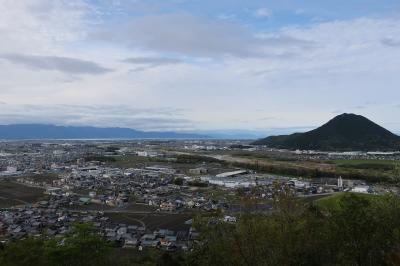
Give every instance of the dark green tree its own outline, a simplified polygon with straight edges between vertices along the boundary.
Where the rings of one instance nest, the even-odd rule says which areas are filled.
[[[76,266],[93,265],[109,265],[109,261],[108,261],[111,249],[105,241],[96,231],[92,224],[76,224],[70,234],[68,234],[63,240],[55,239],[47,243],[47,250],[50,261],[55,265],[72,265]]]
[[[12,241],[3,246],[0,251],[0,265],[7,266],[29,266],[44,265],[48,265],[47,255],[46,253],[44,240],[40,238],[27,238],[27,239],[16,241]]]

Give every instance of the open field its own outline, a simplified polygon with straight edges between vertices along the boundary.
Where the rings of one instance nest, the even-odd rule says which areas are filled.
[[[35,175],[25,176],[21,176],[24,178],[30,178],[36,181],[37,182],[43,182],[51,184],[52,182],[53,181],[58,179],[58,175],[54,173],[44,173],[46,174]]]
[[[185,230],[189,229],[190,226],[185,224],[186,221],[193,218],[193,214],[186,214],[182,213],[176,214],[154,213],[150,214],[140,214],[124,213],[106,213],[105,215],[110,218],[113,222],[118,223],[132,224],[140,226],[143,222],[146,227],[151,230],[162,229],[166,229],[165,228],[176,231]]]
[[[185,165],[188,169],[189,168],[193,165],[186,165],[178,164],[174,162],[168,161],[162,158],[153,158],[128,155],[124,156],[115,156],[115,162],[108,163],[113,167],[128,168],[137,168],[149,166],[154,165],[158,165],[175,168],[177,167],[175,166],[181,166],[176,168],[178,168],[178,169],[185,168]]]
[[[350,194],[354,194],[358,196],[359,197],[369,200],[373,200],[378,198],[381,196],[377,195],[367,194],[357,193],[347,192],[343,192],[341,193],[337,193],[330,196],[324,197],[314,201],[314,204],[324,209],[331,209],[331,210],[340,208],[340,203],[339,205],[340,199],[341,199],[346,195]]]
[[[0,181],[0,207],[5,208],[21,204],[32,203],[36,202],[46,195],[43,194],[44,190],[39,188],[25,186],[23,185],[8,181]]]
[[[121,209],[126,211],[137,212],[150,212],[155,211],[156,208],[148,205],[149,204],[143,204],[129,203],[129,204],[120,208]]]
[[[362,169],[379,170],[389,171],[393,171],[395,167],[398,162],[397,161],[389,160],[334,160],[333,163],[340,168]]]

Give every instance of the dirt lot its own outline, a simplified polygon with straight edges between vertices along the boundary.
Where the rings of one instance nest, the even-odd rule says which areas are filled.
[[[43,193],[44,191],[43,189],[25,186],[23,185],[8,181],[0,181],[0,207],[4,208],[9,207],[16,205],[36,202],[45,196]]]
[[[121,209],[128,211],[137,212],[152,212],[156,210],[156,208],[148,205],[146,204],[129,203],[128,205],[120,208]]]
[[[49,173],[48,174],[44,174],[31,176],[33,180],[37,181],[38,182],[45,182],[51,184],[52,184],[53,181],[58,179],[59,178],[57,174],[53,174]]]

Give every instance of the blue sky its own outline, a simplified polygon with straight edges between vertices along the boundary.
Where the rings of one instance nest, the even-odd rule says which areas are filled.
[[[152,0],[19,0],[0,0],[0,32],[3,38],[0,47],[0,123],[50,123],[68,125],[118,126],[149,130],[203,131],[224,130],[250,130],[262,133],[298,130],[312,128],[343,112],[362,114],[396,132],[400,132],[400,123],[397,118],[400,114],[400,75],[400,2],[390,0],[316,1]]]
[[[283,26],[302,25],[309,25],[319,21],[346,20],[361,17],[374,17],[398,15],[400,6],[400,2],[395,0],[388,0],[384,1],[374,0],[324,0],[326,1],[315,0],[295,1],[297,0],[285,1],[265,1],[221,0],[217,1],[209,0],[170,0],[162,1],[158,0],[154,1],[150,0],[146,1],[115,1],[93,0],[89,2],[98,8],[110,11],[104,16],[107,20],[121,18],[121,15],[130,18],[137,16],[143,16],[155,14],[188,13],[199,16],[205,16],[211,19],[216,18],[224,18],[245,24],[253,28],[266,29],[278,29]],[[263,20],[262,12],[257,17],[257,11],[267,10]]]

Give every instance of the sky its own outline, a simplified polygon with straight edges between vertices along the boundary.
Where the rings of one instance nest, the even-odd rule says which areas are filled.
[[[39,123],[62,125],[88,125],[106,127],[127,127],[142,130],[163,131],[167,130],[199,132],[218,131],[254,131],[261,135],[277,131],[302,131],[315,127],[344,112],[361,114],[395,132],[400,132],[400,0],[287,0],[271,1],[246,0],[43,0],[0,0],[0,124]]]

